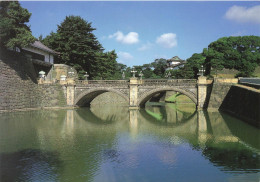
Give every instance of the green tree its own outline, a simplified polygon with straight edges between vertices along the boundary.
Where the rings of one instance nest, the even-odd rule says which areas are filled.
[[[27,9],[21,7],[19,2],[17,1],[0,1],[0,45],[1,47],[10,48],[20,47],[19,48],[25,47],[32,43],[36,40],[32,35],[29,26],[25,24],[30,21],[29,20],[31,15],[31,13],[29,13]]]
[[[145,77],[147,79],[156,77],[156,76],[153,72],[153,68],[151,64],[145,64],[141,67],[143,67],[142,71],[144,75],[144,79]]]
[[[225,68],[230,69],[235,69],[241,72],[236,76],[251,76],[257,66],[260,65],[260,36],[240,36],[236,37],[230,36],[232,37],[225,37],[221,38],[216,41],[211,43],[208,47],[208,55],[206,59],[206,64],[209,64],[207,72],[210,72],[211,68],[218,70]]]
[[[99,59],[104,60],[108,55],[102,55],[103,49],[101,45],[98,41],[95,35],[92,33],[96,28],[92,28],[91,24],[78,16],[67,16],[63,22],[58,27],[57,33],[52,33],[44,39],[44,43],[51,48],[60,53],[59,57],[56,60],[57,62],[69,65],[74,67],[78,72],[81,79],[87,70],[91,78],[95,78],[101,75],[97,72],[95,72],[97,69],[95,64],[97,64]]]
[[[120,75],[121,73],[119,69],[118,70],[118,65],[116,61],[117,55],[114,50],[113,51],[104,53],[102,52],[98,52],[98,59],[96,59],[94,63],[91,67],[90,74],[93,75],[93,79],[104,79],[108,80],[115,79],[120,79],[121,75]]]
[[[196,78],[198,74],[200,69],[201,69],[201,66],[204,66],[207,52],[207,49],[204,49],[202,53],[197,53],[193,54],[190,58],[188,58],[186,63],[184,67],[184,68],[181,69],[183,73],[182,76],[185,78]],[[187,72],[189,73],[186,73]]]
[[[150,64],[152,65],[154,69],[153,72],[157,77],[158,78],[164,78],[164,74],[167,67],[167,60],[162,58],[158,59],[157,59],[153,62]]]

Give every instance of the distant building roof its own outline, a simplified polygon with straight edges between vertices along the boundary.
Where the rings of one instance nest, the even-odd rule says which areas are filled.
[[[177,56],[176,56],[172,57],[172,58],[167,60],[167,62],[181,62],[185,61],[181,59]]]
[[[177,69],[183,66],[186,62],[186,61],[181,59],[177,56],[176,56],[172,57],[173,58],[167,60],[167,66],[166,70],[173,69]]]
[[[36,41],[32,44],[31,45],[32,47],[37,48],[41,50],[43,50],[50,53],[57,54],[59,53],[49,48],[39,41]]]

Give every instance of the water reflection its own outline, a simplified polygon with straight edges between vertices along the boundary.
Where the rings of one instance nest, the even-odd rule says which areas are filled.
[[[59,177],[59,171],[62,167],[62,163],[59,159],[59,157],[57,153],[38,150],[33,150],[27,149],[29,150],[24,150],[11,153],[4,153],[0,154],[0,167],[1,171],[0,176],[0,180],[8,182],[17,181],[45,181],[46,178],[52,181],[58,181]]]
[[[168,104],[164,106],[150,106],[140,110],[130,110],[126,107],[119,106],[82,108],[74,110],[35,111],[0,114],[0,181],[57,181],[156,181],[161,180],[168,181],[177,178],[181,181],[200,181],[202,177],[207,181],[221,181],[243,179],[246,175],[247,181],[253,181],[259,177],[260,162],[259,154],[260,148],[259,143],[260,135],[258,129],[222,113],[214,112],[195,111],[195,109],[186,105],[182,106]],[[239,173],[239,176],[234,176],[233,173]]]
[[[147,120],[156,124],[172,126],[176,126],[180,124],[182,124],[191,119],[196,113],[196,107],[192,104],[185,104],[181,105],[171,104],[163,104],[157,105],[159,104],[153,105],[151,104],[145,107],[145,109],[140,111],[143,116],[143,117],[147,118]]]

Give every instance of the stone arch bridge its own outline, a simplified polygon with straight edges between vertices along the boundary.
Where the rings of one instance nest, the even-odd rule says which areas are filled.
[[[176,91],[181,93],[187,96],[196,104],[198,109],[204,107],[207,93],[207,82],[205,77],[199,77],[199,80],[193,79],[174,79],[168,80],[164,79],[156,80],[141,80],[137,78],[131,78],[129,82],[129,80],[92,80],[68,81],[64,85],[64,90],[67,100],[67,105],[70,106],[80,106],[78,107],[88,106],[93,99],[99,95],[105,92],[113,92],[119,95],[125,99],[129,104],[129,108],[134,108],[143,107],[148,100],[154,95],[161,92],[166,91]]]

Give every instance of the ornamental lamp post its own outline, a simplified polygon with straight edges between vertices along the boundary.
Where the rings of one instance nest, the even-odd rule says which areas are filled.
[[[123,70],[122,77],[123,81],[125,78],[125,72]]]
[[[135,74],[137,71],[136,72],[135,67],[132,68],[134,69],[130,72],[133,73],[133,78],[135,78]]]
[[[67,75],[61,75],[60,77],[60,81],[65,81],[67,77],[65,76]]]
[[[42,78],[46,77],[45,76],[45,72],[44,71],[40,71],[39,73],[39,77]]]
[[[40,78],[38,83],[41,84],[43,84],[45,80],[46,76],[45,77],[45,72],[44,71],[40,71],[39,74],[39,78]]]
[[[141,72],[143,71],[140,71],[139,76],[140,76],[140,80],[142,80],[142,76],[145,75]]]
[[[204,67],[202,64],[201,69],[199,69],[199,71],[197,75],[199,76],[201,76],[199,75],[204,76],[204,70],[205,72]]]
[[[70,69],[68,72],[68,76],[69,78],[73,78],[74,74],[73,68],[71,66]]]
[[[165,78],[170,79],[171,77],[171,73],[169,71],[167,74],[166,72]]]
[[[88,80],[89,74],[88,76],[87,71],[85,75],[84,74],[85,80]]]

